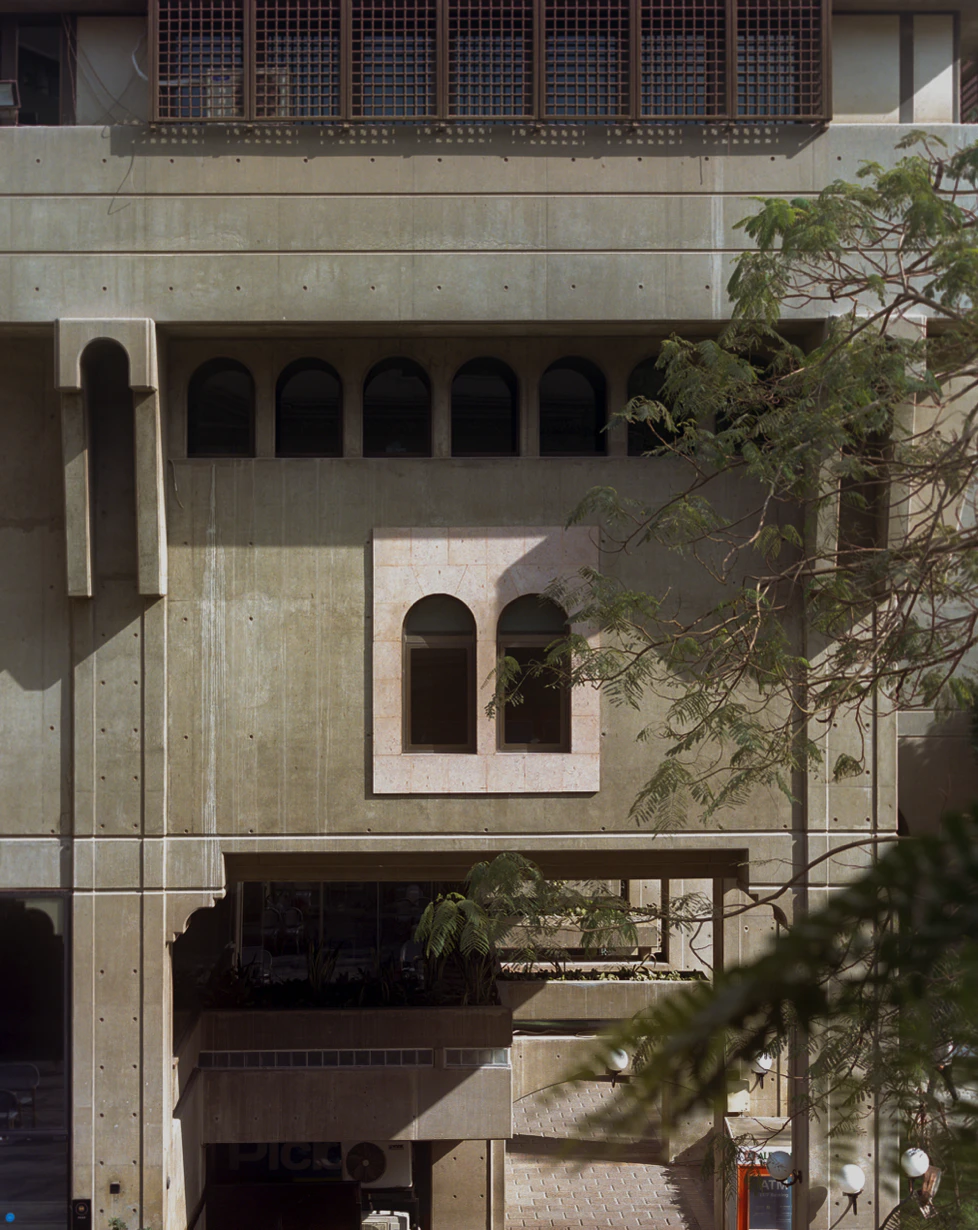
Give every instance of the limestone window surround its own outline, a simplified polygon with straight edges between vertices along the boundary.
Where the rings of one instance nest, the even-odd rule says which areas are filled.
[[[570,527],[374,528],[373,537],[372,729],[373,747],[373,791],[380,794],[593,793],[600,788],[600,695],[596,689],[574,688],[570,698],[570,750],[566,752],[503,751],[498,748],[497,719],[486,716],[497,652],[496,628],[502,609],[519,596],[543,593],[555,578],[573,579],[582,568],[599,566],[598,529],[589,526]],[[406,613],[421,597],[446,593],[464,602],[476,622],[476,749],[474,753],[412,752],[403,751],[403,626]],[[596,630],[575,623],[571,629],[596,644]]]

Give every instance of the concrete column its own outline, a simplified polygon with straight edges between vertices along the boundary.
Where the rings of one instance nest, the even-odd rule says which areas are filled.
[[[432,382],[431,395],[431,406],[432,420],[431,424],[432,456],[438,458],[451,457],[451,377],[444,369],[444,365],[439,362],[430,373]]]
[[[341,372],[343,384],[342,419],[342,431],[343,437],[342,452],[344,457],[360,458],[363,454],[363,372],[357,368],[352,370],[348,363]]]
[[[158,596],[167,592],[167,550],[163,477],[163,451],[159,391],[142,392],[134,392],[134,417],[138,570],[138,588],[140,594]]]
[[[431,1147],[432,1161],[431,1189],[432,1193],[432,1230],[492,1230],[491,1199],[492,1142],[475,1140],[433,1142]]]
[[[87,417],[83,392],[79,389],[62,392],[62,445],[64,477],[67,596],[88,598],[92,596],[90,466],[90,449]]]
[[[628,373],[615,364],[608,377],[606,414],[609,427],[605,434],[607,438],[606,449],[609,457],[627,457],[628,435],[628,425],[622,419],[614,420],[613,416],[625,407],[627,400],[627,385]]]

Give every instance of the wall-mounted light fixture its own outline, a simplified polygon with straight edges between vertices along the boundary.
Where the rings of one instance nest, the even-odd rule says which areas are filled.
[[[839,1184],[842,1192],[848,1197],[848,1204],[846,1212],[858,1213],[857,1205],[858,1197],[864,1189],[866,1180],[864,1172],[861,1167],[855,1164],[849,1163],[841,1167]]]
[[[791,1154],[780,1150],[775,1150],[768,1155],[766,1162],[768,1173],[770,1177],[784,1186],[789,1187],[801,1181],[803,1177],[801,1171],[793,1168],[793,1159]]]
[[[615,1086],[619,1077],[628,1067],[630,1060],[628,1052],[623,1049],[613,1049],[608,1054],[606,1058],[607,1071],[612,1075],[612,1086]]]

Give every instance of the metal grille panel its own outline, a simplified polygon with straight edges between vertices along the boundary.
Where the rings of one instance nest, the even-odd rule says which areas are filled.
[[[533,0],[453,0],[448,11],[449,114],[454,117],[473,119],[518,119],[533,116]]]
[[[158,118],[165,120],[232,120],[244,117],[244,25],[243,0],[158,0],[157,21],[157,86]]]
[[[164,121],[262,121],[300,123],[343,121],[415,122],[433,119],[486,122],[536,121],[565,123],[666,122],[813,122],[827,114],[827,0],[497,0],[149,0],[154,41],[155,118]],[[976,76],[972,65],[962,76],[962,114],[978,110]]]
[[[642,12],[640,95],[641,116],[660,119],[704,120],[724,116],[726,109],[726,5],[723,0],[643,0]]]
[[[544,113],[547,119],[614,119],[626,115],[628,110],[629,5],[611,0],[546,0],[544,37],[546,64]]]
[[[359,118],[405,120],[432,117],[436,111],[437,53],[437,7],[433,0],[359,0],[351,6],[351,58],[353,115]]]
[[[737,51],[737,118],[756,120],[809,120],[823,115],[823,25],[821,0],[741,0],[738,10]]]
[[[332,118],[340,114],[340,0],[308,0],[300,5],[294,0],[256,0],[254,33],[255,97],[255,118],[308,121]]]

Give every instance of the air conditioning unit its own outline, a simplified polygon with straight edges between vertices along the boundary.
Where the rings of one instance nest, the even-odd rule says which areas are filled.
[[[359,1182],[363,1188],[406,1188],[412,1186],[412,1147],[410,1141],[361,1141],[343,1143],[343,1170],[344,1178]]]
[[[364,1218],[361,1224],[361,1230],[411,1230],[410,1215],[406,1212],[372,1212]]]

